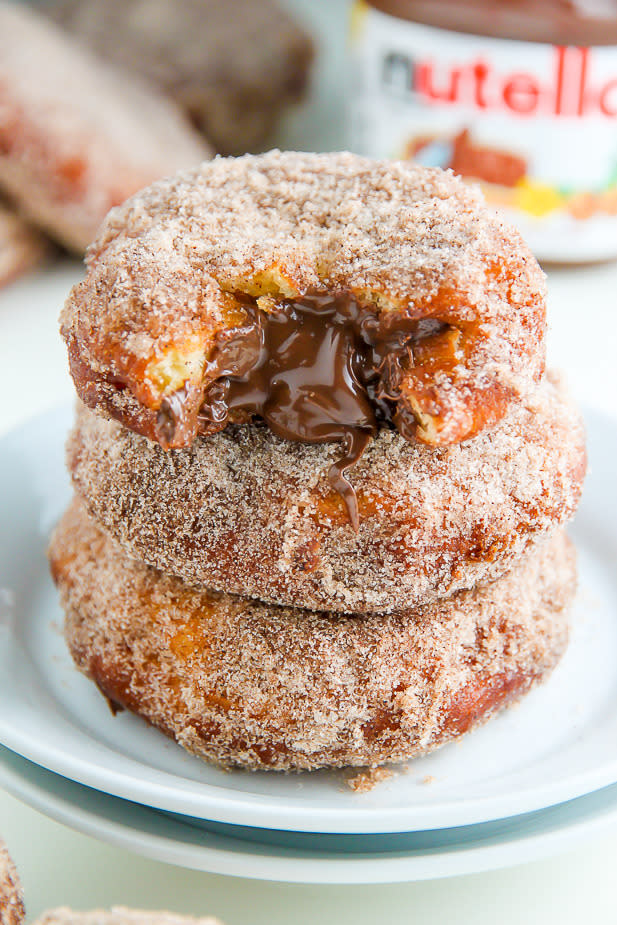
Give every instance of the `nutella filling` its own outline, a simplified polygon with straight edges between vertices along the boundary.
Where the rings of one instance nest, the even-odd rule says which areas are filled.
[[[410,320],[393,311],[378,319],[374,310],[360,306],[350,294],[307,295],[296,300],[278,300],[272,312],[260,309],[254,300],[238,294],[248,318],[246,325],[220,335],[204,376],[211,382],[205,392],[199,416],[204,427],[253,416],[263,419],[274,433],[286,439],[313,443],[342,442],[344,454],[330,468],[329,483],[343,498],[353,527],[357,532],[359,524],[357,497],[344,473],[359,460],[380,422],[392,422],[401,374],[413,363],[413,345],[441,330],[444,326],[432,320]]]

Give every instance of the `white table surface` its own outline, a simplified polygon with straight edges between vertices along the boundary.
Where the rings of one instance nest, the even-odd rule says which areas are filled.
[[[80,908],[121,903],[197,914],[214,913],[229,925],[332,923],[414,922],[501,923],[538,922],[617,922],[614,882],[617,857],[617,826],[608,828],[576,848],[553,858],[499,871],[430,882],[396,885],[351,887],[290,885],[238,879],[187,871],[145,859],[78,834],[42,816],[0,790],[0,834],[6,839],[22,875],[30,920],[50,905],[67,904]],[[57,314],[71,282],[80,276],[80,266],[66,262],[51,266],[25,282],[18,282],[0,294],[0,434],[22,420],[71,396],[64,351],[57,334]],[[582,402],[617,415],[617,264],[549,270],[550,304],[549,361],[566,369],[573,391]],[[345,0],[293,0],[293,4],[323,37],[314,101],[287,119],[276,140],[280,146],[331,149],[344,146],[340,118],[343,102]]]

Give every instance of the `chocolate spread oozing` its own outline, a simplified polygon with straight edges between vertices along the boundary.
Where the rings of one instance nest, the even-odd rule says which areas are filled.
[[[352,526],[357,531],[359,523],[356,494],[344,473],[359,460],[380,421],[392,421],[401,373],[413,362],[413,342],[433,334],[443,326],[433,321],[413,321],[393,312],[379,319],[373,310],[360,306],[350,294],[338,293],[278,301],[273,312],[265,312],[245,296],[238,296],[247,313],[247,324],[221,336],[206,370],[207,387],[199,415],[203,430],[212,430],[212,423],[222,427],[229,420],[254,416],[262,418],[274,433],[287,439],[316,443],[340,441],[345,453],[330,469],[329,482],[346,504]]]

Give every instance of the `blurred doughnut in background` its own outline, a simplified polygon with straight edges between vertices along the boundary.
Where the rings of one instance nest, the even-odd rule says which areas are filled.
[[[29,221],[46,231],[51,238],[77,254],[83,253],[109,209],[159,178],[198,163],[211,156],[212,150],[173,103],[130,73],[107,64],[42,15],[23,4],[1,2],[0,13],[0,189]]]
[[[209,158],[215,151],[238,154],[262,146],[285,108],[305,95],[314,50],[312,40],[285,10],[271,0],[89,0],[51,0],[34,3],[0,1],[0,287],[36,265],[49,250],[47,238],[81,257],[108,211],[151,182]]]
[[[283,109],[289,104],[301,100],[306,91],[314,48],[311,39],[286,10],[273,0],[166,0],[48,0],[41,8],[59,23],[102,56],[138,74],[176,101],[220,153],[239,154],[256,149],[263,145]]]
[[[0,287],[6,284],[28,270],[39,264],[42,258],[50,252],[50,248],[44,236],[29,224],[5,201],[0,196]]]

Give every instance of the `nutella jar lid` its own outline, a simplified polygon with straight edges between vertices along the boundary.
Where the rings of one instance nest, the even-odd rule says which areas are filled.
[[[457,32],[500,38],[564,45],[581,45],[588,46],[617,45],[617,0],[411,0],[410,0],[367,0],[369,5],[391,16]]]

